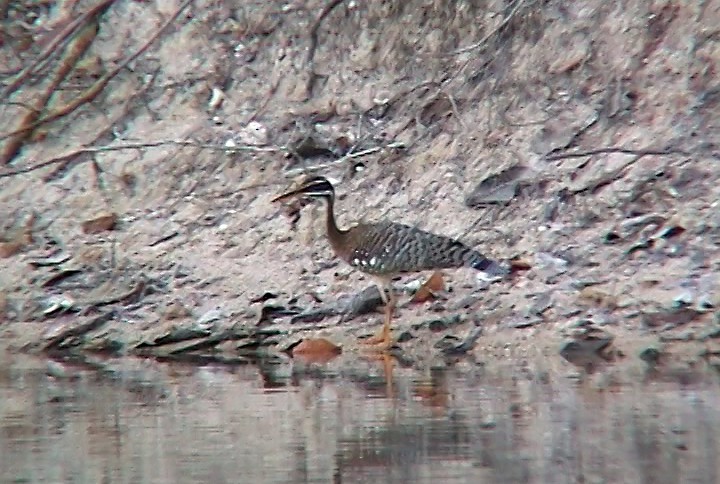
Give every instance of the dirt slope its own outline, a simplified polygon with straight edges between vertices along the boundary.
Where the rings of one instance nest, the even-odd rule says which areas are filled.
[[[691,365],[717,359],[720,297],[720,6],[717,2],[641,1],[353,2],[110,1],[94,15],[83,15],[101,2],[79,1],[0,3],[3,32],[0,44],[4,101],[0,108],[0,215],[0,317],[3,342],[17,348],[92,350],[170,355],[279,351],[318,334],[352,352],[358,338],[376,330],[381,314],[347,314],[347,303],[372,282],[335,260],[323,237],[321,208],[304,208],[297,223],[269,199],[302,172],[318,172],[338,180],[338,215],[342,224],[385,217],[462,239],[498,259],[517,261],[512,280],[487,286],[466,270],[447,274],[449,297],[402,308],[396,323],[399,350],[408,361],[445,361],[462,353],[479,358],[542,347],[602,353],[602,357],[660,362],[679,354]],[[59,118],[16,135],[29,111]],[[62,43],[47,53],[58,38],[86,39],[81,55],[74,60]]]

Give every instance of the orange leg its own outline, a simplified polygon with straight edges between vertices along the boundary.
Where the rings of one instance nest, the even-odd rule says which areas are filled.
[[[365,356],[366,359],[375,363],[382,363],[383,371],[386,381],[386,397],[394,397],[394,381],[393,377],[394,357],[388,351],[378,351],[375,347],[375,351],[369,352]]]
[[[386,350],[390,348],[393,343],[391,331],[391,322],[396,304],[396,300],[389,280],[381,279],[377,281],[380,294],[385,306],[384,313],[384,321],[382,329],[374,336],[365,341],[366,344],[378,346],[379,349]]]
[[[391,294],[389,301],[385,303],[384,318],[384,323],[380,333],[381,341],[386,348],[390,348],[392,344],[391,324],[394,311],[395,307],[395,301]]]

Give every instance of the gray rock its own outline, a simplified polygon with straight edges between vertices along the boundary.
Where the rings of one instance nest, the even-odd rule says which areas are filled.
[[[656,346],[649,346],[641,351],[639,355],[640,359],[650,364],[654,364],[658,362],[658,361],[661,356],[662,352],[660,348]]]

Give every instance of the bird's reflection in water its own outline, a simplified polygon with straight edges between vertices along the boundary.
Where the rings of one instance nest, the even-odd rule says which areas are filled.
[[[436,361],[423,367],[384,353],[373,355],[345,354],[325,364],[304,363],[285,357],[266,358],[253,364],[222,364],[198,361],[184,363],[129,359],[97,361],[92,364],[53,363],[15,356],[0,365],[0,482],[118,481],[151,482],[427,482],[575,482],[579,480],[623,482],[719,482],[716,461],[720,431],[720,390],[713,374],[676,375],[659,369],[622,379],[620,373],[580,373],[559,357],[533,365],[493,359],[478,363],[461,361],[447,367]]]

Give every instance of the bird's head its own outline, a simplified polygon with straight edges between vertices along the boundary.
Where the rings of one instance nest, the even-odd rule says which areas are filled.
[[[278,202],[296,199],[317,199],[334,200],[334,188],[327,178],[320,176],[312,176],[304,178],[294,185],[291,188],[272,199],[272,202]]]

